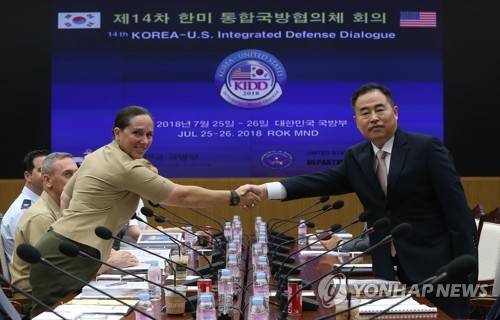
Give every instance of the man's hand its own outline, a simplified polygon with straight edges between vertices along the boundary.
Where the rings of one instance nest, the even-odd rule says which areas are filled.
[[[117,251],[112,252],[107,262],[108,263],[112,265],[120,268],[124,268],[133,266],[137,266],[139,264],[139,260],[134,255],[127,251],[121,250]]]
[[[342,239],[342,238],[335,234],[336,233],[331,233],[331,238],[327,240],[320,240],[320,242],[325,248],[325,249],[329,250],[338,246],[338,245]]]
[[[267,188],[265,184],[257,185],[250,184],[246,184],[241,186],[236,190],[240,196],[249,192],[253,193],[262,199],[263,198],[267,198],[268,194],[267,192]]]
[[[113,249],[108,260],[106,262],[109,264],[118,268],[124,268],[139,265],[139,260],[134,255],[127,251],[121,250],[117,251]],[[105,273],[112,269],[112,268],[108,266],[103,264],[98,271],[97,274],[98,275]]]
[[[261,197],[250,190],[249,190],[243,186],[242,186],[235,190],[239,196],[240,198],[240,202],[238,205],[239,209],[247,210],[248,208],[252,208],[261,202]]]

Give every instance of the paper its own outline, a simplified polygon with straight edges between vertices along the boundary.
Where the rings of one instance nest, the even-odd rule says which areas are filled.
[[[136,266],[124,268],[121,269],[130,272],[145,271],[149,268],[151,260],[158,260],[159,262],[158,264],[163,271],[165,267],[165,261],[170,255],[171,249],[148,249],[151,253],[138,249],[122,249],[131,253],[136,256],[140,263]],[[108,274],[114,274],[121,273],[119,270],[113,269]],[[166,258],[160,258],[164,256]]]
[[[113,315],[117,317],[113,319],[120,319],[130,311],[129,307],[124,305],[116,306],[88,305],[75,305],[66,304],[55,307],[55,311],[66,319],[77,319],[83,314],[104,314],[108,315],[106,320],[111,320]],[[60,317],[50,312],[44,312],[33,318],[33,320],[60,320]]]
[[[177,277],[177,280],[181,280],[186,281],[193,280],[199,278],[200,278],[200,276],[194,275],[188,275],[184,278],[181,278]],[[169,275],[166,279],[167,280],[174,280],[174,276],[173,275]]]
[[[93,281],[88,284],[82,288],[82,292],[79,296],[82,298],[111,298],[104,293],[106,293],[115,298],[138,298],[140,293],[144,292],[148,292],[148,282],[128,282],[120,281],[122,282],[110,281]]]
[[[327,250],[302,250],[301,252],[300,250],[300,255],[311,256],[317,256],[322,254],[326,255],[337,256],[350,256],[350,253],[346,252],[341,252],[331,251],[325,254],[325,251]]]
[[[402,313],[437,312],[437,307],[430,307],[424,304],[420,304],[412,298],[409,299],[394,307],[387,311],[389,313]],[[361,299],[360,305],[360,313],[377,313],[382,311],[396,304],[403,299],[407,298],[408,296],[400,298],[392,298],[382,299],[366,305],[361,305],[372,300],[368,299]]]
[[[82,299],[75,297],[74,299],[66,303],[66,304],[73,305],[95,305],[114,306],[123,306],[123,304],[118,301],[110,299]],[[139,300],[137,299],[120,299],[126,304],[134,306]]]

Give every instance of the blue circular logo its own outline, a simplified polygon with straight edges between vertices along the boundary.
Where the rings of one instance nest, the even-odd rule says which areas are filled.
[[[283,66],[277,58],[266,52],[259,50],[252,49],[248,50],[237,51],[225,58],[219,65],[216,72],[215,79],[217,89],[221,97],[229,103],[235,106],[243,108],[260,108],[268,105],[276,101],[282,94],[287,81],[286,72]]]
[[[279,150],[273,150],[267,152],[261,156],[261,163],[266,167],[272,169],[282,169],[287,167],[290,166],[293,161],[293,159],[291,155],[287,152]]]

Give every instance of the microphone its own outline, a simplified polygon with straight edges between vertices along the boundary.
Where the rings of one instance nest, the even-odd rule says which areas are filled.
[[[279,252],[282,250],[280,250],[282,246],[286,244],[293,243],[296,241],[309,238],[316,235],[316,236],[324,232],[326,231],[322,232],[318,233],[312,233],[305,236],[300,237],[295,240],[296,239],[289,240],[285,242],[280,243],[274,250],[270,250],[268,251],[268,255],[270,255],[269,261],[274,261],[275,259],[279,261],[289,262],[293,262],[296,260],[295,259],[292,255],[298,251],[296,251],[290,255],[286,255]],[[339,225],[332,225],[330,229],[326,230],[327,231],[338,230],[343,226]],[[316,226],[312,223],[307,222],[306,224],[309,228],[313,228]],[[312,224],[314,226],[309,226]]]
[[[293,270],[294,272],[290,274],[296,274],[300,273],[300,266],[295,266],[284,263],[289,261],[287,260],[294,255],[318,242],[319,240],[317,241],[310,243],[302,248],[295,251],[288,255],[283,257],[282,259],[279,255],[277,260],[281,260],[281,264],[279,261],[274,261],[273,258],[270,258],[271,268],[271,272],[275,274],[275,279],[278,280],[280,271],[284,269],[289,270]],[[331,227],[328,231],[335,232],[342,229],[342,225],[336,224],[331,226]],[[306,238],[316,235],[318,234],[314,233],[309,235],[301,238]],[[274,253],[277,254],[276,250]]]
[[[428,282],[431,284],[435,284],[444,280],[455,280],[466,277],[477,269],[477,260],[474,256],[470,255],[463,255],[458,257],[453,260],[446,266],[444,271],[442,271],[443,268],[439,269],[436,276],[430,278],[425,280],[421,283],[417,284],[417,287]],[[391,309],[402,303],[407,300],[413,297],[413,293],[403,299],[370,317],[369,320],[374,319],[386,313]]]
[[[282,248],[284,244],[292,243],[296,241],[296,239],[288,240],[277,238],[280,239],[277,247],[275,247],[274,251],[269,250],[268,253],[272,252],[273,254],[272,258],[276,257],[279,259],[284,261],[293,263],[296,259],[291,255],[286,256],[283,254],[277,252]],[[312,222],[307,221],[309,222],[305,222],[305,225],[309,228],[314,228],[317,226]],[[304,237],[299,238],[302,239],[306,237]],[[307,235],[310,236],[312,235]],[[275,245],[277,244],[272,244]]]
[[[318,259],[323,256],[332,251],[338,249],[339,246],[336,246],[305,262],[297,266],[292,266],[292,268],[288,271],[286,275],[281,276],[279,273],[280,269],[275,273],[275,279],[279,281],[278,284],[278,289],[276,293],[276,297],[281,297],[281,294],[284,290],[285,282],[292,273],[294,275],[295,269],[299,269],[304,265]],[[364,232],[357,236],[350,239],[343,244],[345,244],[355,240],[367,234],[374,232],[378,232],[387,228],[390,223],[388,219],[385,218],[378,220],[374,223],[372,227],[368,229]],[[366,218],[371,218],[372,214],[366,214],[362,213],[356,221],[361,221]]]
[[[224,228],[222,224],[218,221],[205,214],[201,212],[206,212],[192,208],[187,208],[190,210],[216,223],[220,228],[220,229],[215,228],[213,229],[217,230],[217,234],[211,235],[214,237],[217,235],[219,235],[217,236],[223,235],[223,230]]]
[[[103,264],[129,275],[141,280],[160,287],[166,290],[176,294],[180,296],[189,303],[194,311],[193,318],[196,319],[196,309],[194,305],[191,300],[190,300],[185,296],[176,290],[142,277],[138,276],[138,275],[123,269],[119,268],[99,259],[95,258],[80,250],[80,249],[75,243],[64,241],[59,244],[59,251],[65,255],[71,257],[81,256],[86,258]]]
[[[373,213],[369,211],[365,211],[358,216],[358,219],[356,219],[347,225],[344,229],[350,226],[359,222],[365,222],[372,219],[373,217]],[[321,236],[321,239],[319,239],[299,250],[291,254],[292,255],[297,253],[313,245],[321,240],[327,240],[331,238],[331,235],[327,234],[326,236]],[[336,225],[332,225],[330,229],[323,232],[325,233],[330,231],[334,233],[342,228],[343,227],[339,224],[334,224]],[[322,233],[317,234],[313,233],[314,234],[311,234],[301,238],[308,238],[314,235],[321,235]],[[273,260],[274,256],[277,252],[277,250],[275,250],[272,257],[271,256],[270,261]],[[283,261],[280,256],[279,260]],[[286,261],[284,262],[288,262],[290,261]],[[286,244],[286,241],[285,243],[282,244]],[[278,248],[276,249],[279,249],[279,245]],[[377,227],[380,228],[380,226]]]
[[[299,215],[305,212],[313,207],[318,204],[321,203],[327,202],[329,200],[329,196],[322,196],[315,202],[301,211],[290,218],[288,220],[294,219],[295,218]],[[281,222],[283,223],[275,228],[274,226],[276,223],[271,226],[269,225],[270,223],[270,221],[268,221],[267,226],[267,230],[273,231],[277,228],[285,223],[286,222]],[[292,239],[287,239],[290,240]]]
[[[19,287],[14,285],[11,283],[0,273],[0,280],[2,281],[13,288],[18,292],[29,299],[36,302],[37,303],[43,307],[48,311],[56,315],[62,319],[67,320],[63,316],[58,313],[49,306],[43,302]],[[13,311],[17,315],[17,311],[13,308],[11,304],[7,304],[7,306],[2,306],[5,308],[9,308],[9,306],[12,307],[12,310],[4,310],[8,313]],[[1,294],[5,295],[2,290]],[[7,299],[6,295],[5,298]]]
[[[321,210],[321,212],[317,214],[312,217],[307,219],[306,222],[324,213],[334,209],[339,209],[343,207],[344,205],[344,201],[340,200],[335,201],[330,207],[325,210]],[[270,243],[271,247],[272,246],[278,237],[280,235],[276,235]],[[289,228],[282,232],[281,231],[281,235],[297,226],[295,225],[293,225],[293,226]]]
[[[334,268],[330,271],[326,273],[321,275],[310,282],[310,286],[316,283],[328,275],[336,271],[347,264],[353,261],[361,256],[366,254],[372,251],[380,246],[385,244],[389,242],[392,238],[396,239],[401,238],[405,236],[409,233],[411,229],[411,225],[407,223],[402,223],[392,229],[391,234],[387,236],[377,243],[366,250],[345,262],[339,266]],[[287,317],[287,313],[288,307],[290,303],[295,297],[298,294],[304,290],[304,286],[291,295],[286,301],[282,309],[282,314],[277,318],[280,320],[285,320]],[[389,219],[383,218],[378,220],[374,223],[381,223],[384,225],[389,225],[390,223]],[[386,221],[384,222],[377,222],[379,221]]]
[[[174,223],[179,223],[165,218],[156,214],[155,214],[153,210],[147,207],[142,207],[141,209],[141,213],[145,215],[147,217],[154,217],[157,222],[169,222],[175,226],[176,227],[181,228],[186,232],[198,238],[199,237],[198,235],[183,228],[176,224]],[[186,222],[185,224],[194,226],[204,233],[208,236],[211,237],[212,235],[204,231],[200,226],[193,224],[189,222]],[[212,246],[216,247],[222,251],[223,251],[219,244],[207,239],[208,244],[209,242]],[[161,232],[163,232],[152,225],[149,225],[152,227],[156,229]],[[193,247],[189,249],[193,250]]]
[[[271,245],[273,246],[277,245],[282,244],[285,242],[290,243],[290,240],[292,243],[296,241],[295,237],[287,236],[282,232],[275,235],[269,237],[271,241]],[[309,228],[315,228],[315,224],[312,222],[305,220],[304,221],[305,225]],[[292,229],[297,226],[301,222],[299,221],[290,221],[292,220],[286,222],[292,222],[294,225],[290,228],[284,231],[285,232],[286,232]],[[322,213],[331,209],[331,206],[327,205],[327,206],[326,210],[320,210]],[[288,239],[291,238],[293,239]]]
[[[202,256],[207,262],[207,265],[197,269],[197,273],[204,274],[210,273],[215,276],[216,271],[219,268],[223,268],[225,265],[224,261],[220,261],[213,263],[204,255],[197,250],[190,246],[184,243],[184,245],[198,254],[198,257]],[[141,207],[141,211],[145,216],[149,217],[154,215],[153,210],[147,207]],[[175,239],[166,233],[152,225],[147,222],[144,222],[151,226],[151,227],[168,236],[174,241],[179,242],[177,239]],[[179,255],[181,252],[179,247],[179,249]],[[137,220],[141,218],[136,217]],[[216,266],[214,269],[214,264]],[[189,231],[184,230],[187,232]]]
[[[288,246],[279,246],[279,244],[283,244],[284,242],[291,241],[293,242],[297,239],[294,237],[285,235],[284,232],[271,231],[271,234],[268,230],[268,249],[276,249],[280,251],[278,252],[287,253],[292,249]],[[325,212],[331,210],[332,205],[326,204],[321,209],[310,212],[309,214],[320,212]],[[282,221],[287,222],[291,222],[292,217],[287,219],[281,219]],[[299,222],[296,222],[295,225],[299,225]],[[273,242],[279,243],[277,244]]]
[[[367,234],[375,231],[379,231],[386,228],[389,224],[388,220],[380,220],[375,222],[373,227],[363,232],[359,235],[348,240],[344,244],[349,243]],[[285,277],[285,279],[295,271],[300,272],[300,267],[309,262],[309,261],[313,261],[338,248],[340,246],[336,246],[307,261],[298,266],[292,266],[292,268],[286,268],[289,269],[288,273]],[[365,222],[373,218],[373,213],[369,211],[365,211],[359,215],[357,219],[348,224],[345,228],[346,228],[361,221],[361,222]],[[295,254],[309,247],[323,239],[319,239],[298,250],[291,254]],[[277,270],[275,275],[275,279],[278,280],[280,276],[280,271],[284,268],[284,263],[282,263]],[[332,231],[334,232],[343,228],[341,225],[332,225]]]
[[[175,270],[170,263],[180,264],[177,262],[162,256],[154,252],[148,250],[138,245],[124,240],[118,237],[114,236],[110,230],[102,226],[98,226],[95,230],[95,234],[100,238],[106,240],[114,239],[138,249],[147,253],[155,256],[166,261],[173,270]],[[187,265],[182,265],[187,269],[192,271],[198,275],[203,279],[203,275]],[[174,278],[176,273],[174,271]],[[176,282],[176,280],[173,281]]]
[[[128,304],[122,300],[117,298],[94,286],[90,284],[86,281],[64,270],[53,264],[43,257],[41,255],[38,249],[26,243],[23,243],[18,245],[16,252],[21,259],[28,263],[32,264],[41,263],[54,269],[70,277],[75,280],[87,285],[95,290],[120,303],[128,307],[150,319],[155,320],[154,317],[139,309],[133,306]]]
[[[148,217],[153,217],[161,219],[165,219],[164,221],[168,221],[164,217],[155,214],[153,210],[147,207],[142,207],[141,209],[141,213]],[[149,200],[147,201],[149,202],[156,207],[160,208],[172,214],[180,219],[189,225],[193,225],[193,224],[167,209],[159,204],[155,205]],[[217,239],[208,240],[207,238],[208,241],[212,246],[217,248],[220,252],[224,252],[223,248],[220,245],[217,241],[211,241]],[[171,223],[176,227],[181,228],[179,225],[174,224],[172,220],[168,220]],[[211,237],[212,235],[208,233],[201,229],[200,230],[208,236]],[[189,233],[193,235],[198,238],[199,236],[193,233],[191,233],[184,229],[184,231]]]

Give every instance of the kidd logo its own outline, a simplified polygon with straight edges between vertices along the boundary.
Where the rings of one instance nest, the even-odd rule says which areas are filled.
[[[232,105],[243,108],[258,108],[266,106],[277,100],[282,94],[287,81],[285,69],[278,59],[266,52],[258,50],[243,50],[234,53],[225,58],[219,65],[216,72],[215,79],[217,89],[221,97]]]

